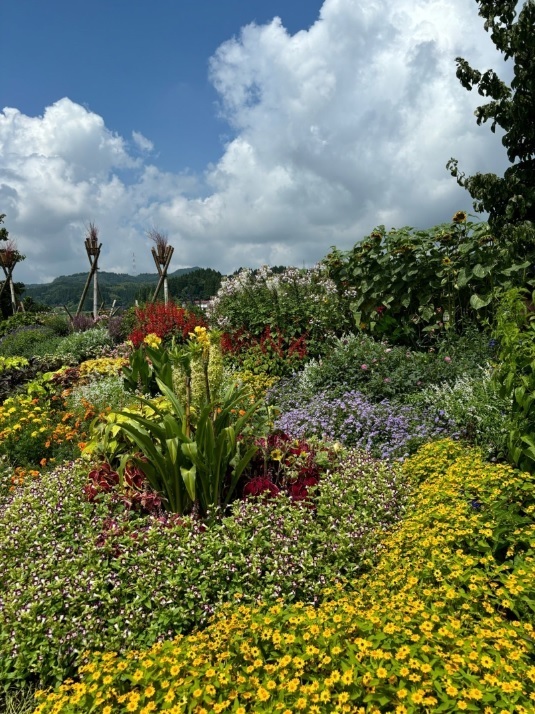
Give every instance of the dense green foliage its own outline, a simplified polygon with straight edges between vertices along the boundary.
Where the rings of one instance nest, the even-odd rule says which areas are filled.
[[[278,399],[287,402],[289,397],[294,403],[322,391],[328,391],[333,396],[339,396],[346,391],[356,390],[365,394],[376,402],[386,398],[402,401],[430,386],[453,382],[457,377],[478,374],[492,354],[488,344],[488,337],[472,329],[464,337],[447,336],[432,349],[425,351],[412,350],[398,346],[392,346],[387,342],[378,342],[368,335],[360,333],[327,340],[326,353],[321,359],[308,361],[302,370],[278,385],[274,391]]]
[[[508,430],[507,441],[507,451],[510,462],[528,470],[535,471],[535,317],[533,301],[535,294],[527,291],[512,290],[505,295],[499,307],[497,315],[495,335],[498,345],[498,365],[493,375],[503,397],[509,400],[511,407],[510,417],[506,426]]]
[[[221,284],[222,276],[220,272],[209,268],[195,268],[181,275],[171,274],[168,280],[169,295],[177,301],[188,305],[197,301],[204,301],[209,299],[217,293]],[[139,302],[152,299],[153,291],[149,286],[140,288],[136,296]]]
[[[324,265],[318,265],[309,270],[289,268],[276,272],[265,266],[255,271],[243,270],[224,280],[215,298],[209,304],[207,314],[212,325],[222,332],[221,347],[230,364],[254,375],[282,376],[298,369],[306,356],[316,356],[324,352],[326,337],[342,333],[349,326],[335,284],[329,278]]]
[[[28,358],[54,353],[59,343],[62,338],[56,335],[53,330],[43,325],[23,327],[3,338],[0,347],[1,354],[8,356],[22,356]]]
[[[535,126],[533,119],[535,112],[535,2],[531,0],[478,0],[479,14],[485,21],[485,30],[489,32],[493,43],[505,59],[512,61],[514,76],[509,86],[491,69],[481,73],[462,58],[457,58],[457,76],[464,87],[469,90],[477,88],[479,94],[491,100],[478,107],[475,113],[479,124],[491,121],[491,129],[494,133],[498,125],[504,132],[502,141],[511,165],[502,177],[479,173],[467,178],[457,170],[457,160],[451,159],[448,166],[460,185],[465,187],[474,199],[475,210],[488,212],[492,232],[515,241],[518,254],[533,258],[535,246]]]
[[[387,231],[382,225],[347,252],[332,250],[326,262],[352,317],[354,326],[375,336],[414,345],[433,342],[436,337],[449,330],[460,332],[473,321],[484,322],[491,319],[497,300],[505,289],[524,284],[530,261],[517,259],[515,244],[496,240],[486,223],[477,224],[466,221],[466,213],[457,212],[450,223],[423,230],[409,228]]]

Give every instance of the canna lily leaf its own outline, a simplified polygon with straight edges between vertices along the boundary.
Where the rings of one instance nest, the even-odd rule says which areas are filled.
[[[195,501],[196,497],[196,466],[194,465],[188,469],[182,466],[180,469],[181,475],[185,485],[188,494],[192,501]]]

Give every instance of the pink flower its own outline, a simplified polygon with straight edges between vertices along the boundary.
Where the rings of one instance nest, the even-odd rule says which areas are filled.
[[[367,370],[368,368],[369,367],[365,364],[362,364],[361,367],[362,370]]]
[[[452,362],[451,357],[447,356],[445,358],[444,356],[444,361],[448,363]]]

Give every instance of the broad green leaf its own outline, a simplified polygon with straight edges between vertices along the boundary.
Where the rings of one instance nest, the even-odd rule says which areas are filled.
[[[470,304],[474,310],[478,310],[489,305],[492,299],[492,295],[488,295],[483,298],[478,295],[474,293],[470,299]]]
[[[530,261],[526,261],[519,264],[514,264],[502,270],[505,275],[509,276],[516,272],[524,270],[530,266]]]
[[[467,285],[469,281],[469,277],[467,274],[466,270],[463,266],[459,271],[457,278],[457,284],[459,288],[461,288]]]
[[[180,467],[180,472],[186,488],[188,494],[192,501],[195,501],[196,497],[196,467],[194,464],[189,470],[184,467]]]
[[[485,277],[490,274],[491,270],[492,269],[488,266],[482,266],[480,263],[476,264],[472,270],[473,274],[474,275],[480,279]]]

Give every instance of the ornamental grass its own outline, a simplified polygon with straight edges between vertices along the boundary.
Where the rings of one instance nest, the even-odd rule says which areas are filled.
[[[240,604],[240,594],[215,617],[207,629],[125,655],[108,652],[94,653],[80,671],[80,681],[68,681],[52,692],[41,692],[35,714],[58,712],[192,712],[196,714],[211,712],[334,712],[383,713],[442,712],[527,713],[535,710],[535,679],[533,625],[533,599],[535,531],[533,520],[534,477],[506,466],[483,463],[479,453],[448,439],[423,446],[403,467],[406,477],[417,486],[402,524],[385,538],[379,563],[355,582],[353,591],[340,585],[324,592],[325,599],[317,607],[301,602],[288,604],[283,601],[257,606]]]

